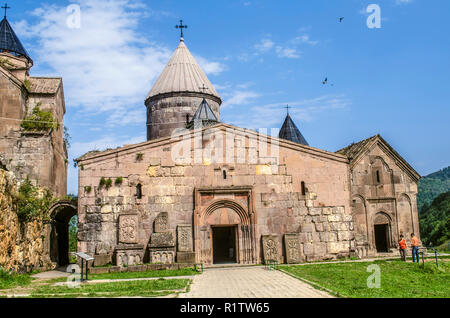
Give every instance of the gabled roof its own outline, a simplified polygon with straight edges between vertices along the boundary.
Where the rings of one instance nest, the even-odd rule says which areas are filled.
[[[16,35],[14,31],[5,16],[0,23],[0,50],[5,50],[17,56],[25,56],[32,64],[32,60],[27,52]]]
[[[192,119],[187,126],[187,128],[191,128],[194,127],[195,123],[201,121],[203,126],[207,125],[216,124],[218,121],[216,116],[210,107],[205,98],[204,97]]]
[[[285,139],[293,142],[305,145],[309,145],[293,121],[288,113],[282,126],[279,133],[279,138]]]
[[[28,80],[30,84],[30,91],[31,93],[42,94],[56,94],[58,90],[59,87],[61,86],[62,78],[38,77],[29,77]]]
[[[205,74],[189,51],[184,42],[184,38],[181,38],[180,43],[149,93],[146,100],[155,96],[162,94],[182,92],[195,93],[199,93],[205,95],[210,95],[217,98],[221,101],[220,97],[211,83]]]
[[[375,135],[375,136],[370,137],[359,142],[350,144],[350,145],[335,152],[341,154],[342,154],[346,156],[350,159],[352,159],[359,155],[362,149],[379,135]]]
[[[257,139],[261,141],[273,142],[277,144],[281,147],[297,151],[300,153],[305,153],[326,159],[348,164],[348,159],[343,155],[305,145],[292,142],[288,140],[281,139],[260,133],[256,131],[227,124],[219,122],[212,126],[202,127],[202,129],[196,130],[187,130],[181,133],[175,138],[172,136],[155,139],[132,145],[126,145],[113,149],[101,151],[91,151],[73,160],[78,163],[89,161],[101,161],[108,158],[113,158],[119,153],[139,152],[149,148],[164,146],[165,147],[172,143],[178,142],[189,136],[193,137],[197,134],[201,134],[208,130],[219,129],[225,132],[230,130],[234,133],[249,136]]]
[[[350,145],[335,152],[344,155],[349,159],[351,168],[355,164],[363,154],[375,144],[378,143],[381,147],[385,151],[392,156],[392,158],[396,161],[397,165],[409,174],[413,180],[418,181],[421,177],[419,173],[409,165],[407,161],[391,147],[389,143],[385,140],[378,134],[368,138],[356,143],[353,143]]]

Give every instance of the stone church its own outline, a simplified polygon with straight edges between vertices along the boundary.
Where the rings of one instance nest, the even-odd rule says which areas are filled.
[[[147,111],[147,141],[110,150],[90,152],[75,160],[79,168],[78,211],[79,221],[78,250],[95,255],[95,265],[111,263],[123,266],[145,263],[198,263],[209,264],[224,263],[257,264],[272,260],[287,263],[327,259],[356,255],[363,256],[394,252],[400,234],[419,233],[416,198],[419,175],[381,136],[376,135],[335,152],[310,147],[288,113],[277,138],[264,131],[257,131],[236,127],[220,121],[221,98],[182,40],[144,101]]]

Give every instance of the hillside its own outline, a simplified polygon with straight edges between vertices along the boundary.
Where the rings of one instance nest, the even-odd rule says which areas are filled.
[[[419,215],[421,238],[425,245],[429,245],[438,246],[450,239],[450,191],[441,194],[435,198],[430,206],[426,205],[424,207]]]
[[[418,192],[417,201],[419,214],[420,214],[424,205],[431,205],[432,201],[440,194],[450,191],[450,166],[439,171],[430,174],[420,179],[418,188]]]

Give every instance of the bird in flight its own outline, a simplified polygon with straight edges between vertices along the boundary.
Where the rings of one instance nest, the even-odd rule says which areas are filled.
[[[324,85],[328,83],[328,81],[327,76],[322,83]],[[329,84],[332,86],[334,86],[334,83]]]
[[[345,17],[340,17],[339,20],[339,22],[342,22],[344,18]]]

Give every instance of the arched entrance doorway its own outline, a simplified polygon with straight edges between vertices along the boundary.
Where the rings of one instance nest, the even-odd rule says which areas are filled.
[[[392,239],[391,230],[391,221],[389,216],[382,212],[376,214],[374,221],[374,227],[375,245],[377,252],[389,252],[391,247],[391,237]]]
[[[251,264],[256,263],[256,257],[254,239],[254,223],[253,219],[254,215],[248,210],[251,206],[251,188],[224,188],[220,189],[196,189],[196,209],[194,215],[194,244],[196,256],[196,261],[206,264],[230,263]]]
[[[51,219],[50,249],[50,257],[52,261],[57,263],[60,266],[64,266],[69,264],[69,223],[73,216],[77,215],[77,205],[76,201],[58,201],[51,206],[49,211]]]

